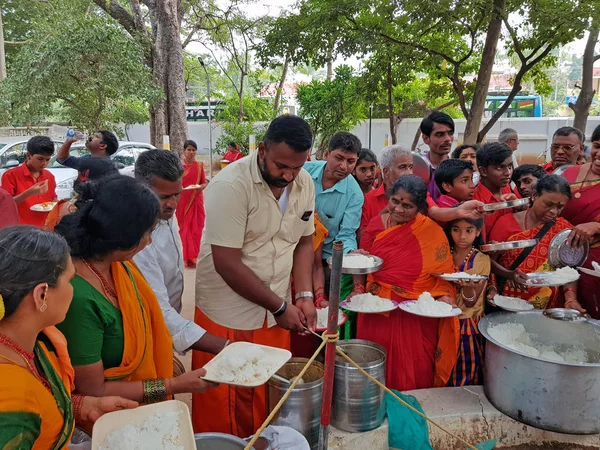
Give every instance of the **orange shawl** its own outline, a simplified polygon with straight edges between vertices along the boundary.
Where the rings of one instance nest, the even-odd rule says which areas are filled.
[[[173,362],[172,339],[165,323],[163,314],[155,294],[137,267],[133,262],[112,263],[111,269],[121,312],[123,318],[124,338],[124,345],[123,358],[120,366],[104,370],[105,378],[109,381],[113,380],[134,381],[159,378],[171,378],[173,374]]]
[[[58,201],[54,208],[48,213],[44,226],[45,231],[53,231],[55,227],[60,221],[62,219],[61,214],[61,208],[68,200],[63,199]]]
[[[313,234],[313,250],[316,251],[319,247],[324,242],[328,235],[328,231],[325,227],[320,221],[317,213],[315,210],[314,215],[314,220],[315,230]]]
[[[381,257],[384,261],[382,268],[368,277],[367,291],[384,298],[392,299],[395,295],[399,301],[416,299],[424,292],[428,292],[435,297],[449,295],[456,298],[456,293],[453,284],[431,275],[434,273],[454,273],[454,267],[449,245],[442,228],[433,221],[422,214],[418,214],[414,221],[387,229],[377,235],[370,250],[371,254]],[[438,341],[435,356],[435,367],[434,382],[436,387],[445,386],[451,375],[457,359],[460,335],[460,323],[457,317],[443,319],[439,320]]]

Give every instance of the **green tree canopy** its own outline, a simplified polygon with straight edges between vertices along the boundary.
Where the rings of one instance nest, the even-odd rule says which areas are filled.
[[[81,2],[65,2],[59,8],[49,8],[45,24],[37,24],[34,32],[20,50],[5,81],[1,87],[1,93],[9,107],[10,123],[17,124],[38,123],[54,113],[77,128],[87,131],[91,131],[103,128],[116,129],[119,124],[142,123],[148,121],[148,104],[156,100],[160,94],[153,86],[150,72],[143,63],[141,50],[122,29],[105,16],[94,11],[83,12],[76,10]]]
[[[300,114],[310,125],[320,150],[324,149],[332,135],[339,131],[349,131],[366,118],[368,108],[364,100],[364,95],[360,92],[358,80],[350,67],[342,65],[336,68],[334,80],[314,81],[309,84],[303,85],[298,88],[297,97],[300,107]]]

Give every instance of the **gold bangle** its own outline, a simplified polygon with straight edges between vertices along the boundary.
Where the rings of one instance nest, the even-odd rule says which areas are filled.
[[[151,380],[143,380],[143,389],[144,393],[143,400],[144,403],[149,404],[164,401],[167,397],[167,393],[166,384],[164,379],[155,379]]]

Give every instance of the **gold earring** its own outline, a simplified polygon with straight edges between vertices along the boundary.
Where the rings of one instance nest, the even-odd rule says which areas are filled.
[[[44,287],[44,291],[41,296],[42,300],[43,298],[43,303],[40,307],[40,312],[45,312],[47,308],[47,305],[46,298],[49,287],[50,286],[46,283]]]

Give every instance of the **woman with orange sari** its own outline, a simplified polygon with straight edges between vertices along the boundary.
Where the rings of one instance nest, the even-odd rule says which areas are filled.
[[[528,210],[504,215],[496,222],[489,235],[490,241],[506,242],[538,238],[539,242],[531,249],[515,249],[499,253],[499,262],[503,273],[496,273],[506,280],[501,291],[502,295],[519,298],[529,301],[538,309],[564,307],[583,310],[577,299],[577,282],[559,287],[531,287],[522,285],[523,274],[553,270],[548,261],[549,246],[553,238],[561,231],[574,228],[569,222],[559,216],[571,198],[571,190],[565,179],[557,175],[548,175],[538,180],[532,196],[532,205]]]
[[[383,265],[379,271],[367,276],[355,275],[352,295],[368,292],[381,297],[396,301],[415,300],[424,292],[428,292],[435,298],[455,306],[455,290],[452,284],[432,275],[437,272],[454,273],[453,261],[446,235],[440,226],[424,215],[427,209],[427,186],[419,177],[412,175],[403,175],[393,184],[388,206],[390,213],[374,217],[366,228],[360,243],[360,249],[383,259]],[[380,344],[386,349],[386,385],[392,389],[405,390],[444,386],[448,383],[456,362],[459,343],[460,329],[458,318],[437,319],[421,317],[396,309],[387,314],[359,314],[356,337]]]
[[[90,427],[97,418],[107,412],[137,406],[136,402],[117,397],[96,397],[76,395],[71,396],[74,386],[74,376],[64,336],[53,326],[64,318],[72,297],[70,282],[75,272],[66,242],[58,235],[45,232],[38,228],[26,226],[11,226],[0,231],[0,449],[21,449],[58,450],[67,448],[76,423],[81,426]]]
[[[564,210],[563,216],[576,227],[569,238],[574,245],[578,245],[585,240],[590,242],[591,246],[589,256],[583,267],[593,270],[592,262],[600,263],[600,125],[593,132],[591,138],[592,144],[590,152],[591,156],[591,162],[578,166],[568,168],[563,175],[570,184],[573,197]],[[600,278],[581,273],[581,277],[578,284],[579,292],[579,299],[582,305],[594,319],[600,319]]]
[[[184,171],[182,182],[184,190],[181,195],[176,214],[183,246],[183,258],[185,267],[195,268],[200,248],[200,244],[205,221],[205,216],[203,192],[207,185],[203,163],[195,160],[197,149],[196,143],[191,140],[187,140],[184,145],[183,165]],[[184,189],[191,186],[194,188]]]
[[[64,217],[55,230],[64,237],[70,247],[77,275],[71,281],[74,290],[73,299],[65,319],[58,327],[66,337],[77,380],[76,392],[86,395],[117,395],[144,403],[166,400],[176,393],[204,391],[210,385],[200,378],[205,372],[201,369],[173,378],[173,358],[172,341],[156,296],[132,260],[133,256],[149,243],[160,212],[159,200],[149,188],[132,178],[123,175],[84,184],[75,213]]]

